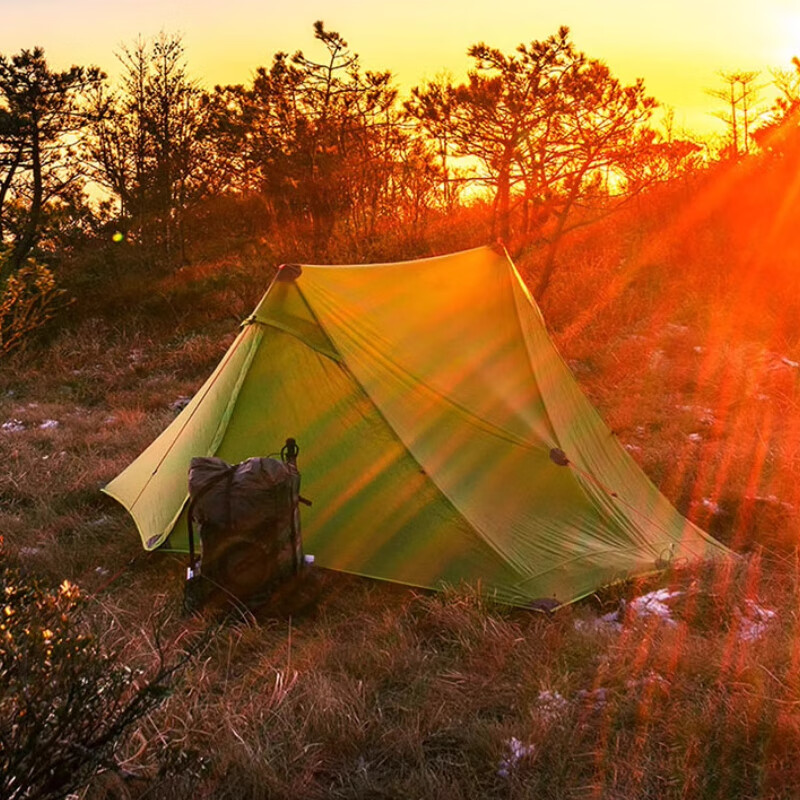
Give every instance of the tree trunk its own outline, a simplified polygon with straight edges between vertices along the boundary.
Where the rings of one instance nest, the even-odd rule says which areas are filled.
[[[559,241],[559,237],[555,234],[548,248],[546,257],[544,267],[535,291],[535,297],[538,302],[542,298],[548,287],[555,268],[555,262]]]
[[[20,144],[13,160],[8,169],[8,173],[0,186],[0,248],[2,248],[4,237],[4,208],[7,195],[17,169],[22,160],[23,146],[24,145]]]
[[[38,129],[34,123],[31,138],[31,158],[33,177],[33,194],[29,218],[22,235],[12,251],[12,255],[0,270],[0,285],[4,285],[9,276],[20,269],[35,243],[37,238],[43,199],[43,190],[41,156],[41,149]]]
[[[548,287],[555,268],[557,251],[564,231],[569,213],[577,197],[579,184],[583,173],[577,177],[561,210],[558,215],[556,227],[552,235],[542,273],[535,292],[535,296],[537,300],[541,299]]]
[[[496,206],[496,215],[497,221],[493,228],[493,233],[498,232],[501,239],[507,243],[510,238],[510,165],[504,164],[501,168],[498,175]]]

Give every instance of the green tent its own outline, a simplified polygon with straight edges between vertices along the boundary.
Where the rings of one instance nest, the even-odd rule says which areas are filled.
[[[209,379],[175,420],[105,491],[125,506],[136,522],[146,549],[186,550],[187,471],[191,457],[215,455],[232,462],[276,452],[290,435],[298,440],[304,493],[314,504],[302,511],[304,544],[320,566],[426,588],[470,582],[506,602],[524,604],[543,597],[569,603],[614,580],[653,571],[674,560],[698,560],[729,552],[677,512],[620,445],[583,394],[551,342],[538,309],[508,257],[486,247],[451,255],[401,263],[354,266],[308,266],[283,268]]]

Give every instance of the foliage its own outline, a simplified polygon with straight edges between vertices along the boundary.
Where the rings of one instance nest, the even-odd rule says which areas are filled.
[[[308,221],[315,255],[322,254],[338,227],[355,244],[373,235],[383,219],[396,213],[404,196],[401,181],[406,142],[399,127],[399,117],[395,106],[396,94],[389,72],[362,71],[358,55],[351,52],[343,36],[318,22],[314,26],[316,40],[324,47],[322,59],[316,60],[299,51],[290,57],[285,51],[275,54],[270,68],[258,67],[251,87],[218,87],[208,101],[214,113],[214,135],[223,152],[231,155],[236,166],[236,182],[240,189],[260,192],[269,204],[273,221],[280,224],[288,219]],[[411,189],[411,206],[418,208],[419,192]]]
[[[209,155],[205,137],[206,114],[200,89],[188,73],[181,37],[162,34],[148,42],[140,38],[130,46],[123,47],[117,55],[123,70],[119,88],[114,92],[104,83],[96,87],[92,95],[94,115],[93,135],[86,149],[87,160],[93,165],[92,177],[111,194],[118,206],[118,226],[127,232],[128,240],[138,242],[141,253],[156,261],[185,263],[187,259],[184,220],[188,209],[215,186],[208,174]]]
[[[728,107],[728,111],[715,113],[728,127],[729,135],[726,145],[721,154],[724,158],[736,160],[743,154],[747,155],[750,151],[754,125],[762,113],[757,107],[760,87],[755,83],[759,76],[759,72],[749,71],[738,71],[736,72],[721,72],[719,75],[726,88],[708,90],[709,95],[723,101]]]
[[[774,104],[768,117],[754,133],[754,137],[761,148],[770,155],[786,162],[786,169],[794,169],[800,161],[800,59],[796,55],[792,62],[793,70],[779,70],[774,73],[775,83],[780,93]]]
[[[31,335],[45,326],[67,306],[70,301],[66,292],[58,287],[52,273],[48,268],[36,263],[32,263],[19,269],[10,275],[0,293],[0,358],[21,347]]]
[[[61,72],[52,71],[41,48],[23,51],[9,58],[0,54],[0,248],[6,240],[5,215],[11,202],[24,206],[24,221],[13,241],[12,250],[0,267],[0,285],[14,271],[20,269],[38,240],[45,208],[49,203],[73,191],[82,176],[82,166],[78,157],[81,140],[90,121],[85,100],[90,90],[101,82],[104,76],[96,67],[85,68],[76,66]]]
[[[156,669],[148,677],[124,665],[117,652],[107,652],[86,618],[88,597],[74,584],[65,579],[56,590],[10,566],[5,552],[0,551],[0,586],[3,607],[0,614],[0,793],[7,800],[59,798],[84,786],[100,768],[114,768],[113,755],[137,721],[157,708],[165,699],[175,671],[184,664],[183,660],[168,666],[161,652]]]
[[[112,194],[119,206],[119,224],[141,247],[142,252],[153,253],[166,262],[186,262],[184,219],[187,209],[205,194],[204,164],[207,157],[203,144],[205,116],[199,87],[188,75],[181,37],[162,34],[149,42],[140,38],[132,45],[125,47],[117,54],[123,70],[120,89],[111,92],[105,84],[97,85],[92,98],[94,113],[93,137],[87,148],[87,156],[94,165],[93,177]]]
[[[555,262],[556,250],[565,232],[615,208],[615,195],[627,197],[642,190],[661,174],[648,166],[654,159],[656,134],[645,126],[657,102],[646,94],[641,80],[627,87],[614,77],[606,65],[579,52],[569,39],[569,30],[564,27],[548,39],[519,45],[512,56],[480,42],[468,50],[476,65],[466,82],[457,86],[437,80],[414,90],[405,110],[426,133],[436,138],[440,151],[449,147],[454,155],[477,161],[481,165],[480,180],[494,191],[493,233],[509,243],[513,234],[525,242],[533,240],[550,244],[547,261],[537,294],[546,290]]]

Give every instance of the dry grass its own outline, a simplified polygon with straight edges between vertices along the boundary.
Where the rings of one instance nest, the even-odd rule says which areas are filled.
[[[672,620],[621,612],[619,625],[603,624],[589,607],[571,609],[553,619],[492,606],[466,589],[438,597],[388,590],[360,581],[318,575],[320,598],[308,616],[230,621],[186,674],[184,687],[146,724],[134,743],[137,770],[149,797],[341,797],[547,798],[792,797],[797,777],[799,661],[796,644],[798,572],[794,566],[766,565],[755,558],[725,573],[711,567],[672,576]],[[744,640],[749,600],[761,599],[763,574],[776,569],[786,585],[770,580],[771,600],[784,603],[756,641]],[[158,767],[180,754],[181,770],[156,778]],[[135,630],[135,619],[118,608],[119,626]],[[510,748],[515,738],[525,750],[515,759]]]
[[[794,798],[800,778],[800,565],[797,548],[800,470],[800,330],[789,290],[794,279],[774,264],[795,265],[800,248],[786,227],[768,226],[780,200],[760,206],[751,196],[734,202],[712,182],[687,197],[667,193],[570,239],[543,307],[551,330],[582,384],[624,444],[680,509],[749,556],[727,569],[705,566],[664,575],[658,582],[615,587],[551,618],[494,606],[466,587],[438,596],[317,571],[291,609],[265,609],[223,621],[179,616],[183,561],[167,554],[143,555],[128,517],[97,491],[172,419],[171,402],[192,393],[212,369],[265,284],[276,243],[251,243],[251,248],[144,284],[140,274],[85,285],[71,321],[45,347],[19,353],[0,370],[0,422],[19,421],[0,433],[0,530],[15,561],[57,582],[67,577],[96,595],[95,609],[111,645],[123,647],[131,664],[146,663],[154,651],[153,630],[161,629],[173,649],[208,625],[215,632],[165,706],[147,719],[118,755],[128,777],[100,779],[86,798],[429,798]],[[657,586],[669,587],[670,620],[636,613],[630,600]],[[444,226],[429,232],[428,251],[440,252],[471,244]],[[421,255],[398,237],[374,244],[380,258]],[[302,243],[286,230],[284,261],[303,260]],[[520,266],[534,275],[538,263],[533,253]],[[756,241],[772,241],[766,256]],[[348,261],[346,249],[330,260]]]
[[[796,529],[800,519],[800,312],[798,286],[800,243],[796,233],[800,219],[782,204],[792,187],[773,173],[744,170],[725,171],[688,193],[668,192],[652,196],[601,226],[575,235],[565,246],[551,292],[544,298],[543,309],[557,343],[584,387],[626,447],[683,513],[738,548],[759,544],[789,549],[797,545]],[[536,256],[523,263],[528,274],[536,274]]]

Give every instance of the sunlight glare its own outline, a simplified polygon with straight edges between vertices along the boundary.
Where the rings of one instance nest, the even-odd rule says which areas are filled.
[[[776,64],[779,69],[790,69],[793,57],[800,57],[800,10],[786,10],[783,15],[778,27],[780,44],[775,55]]]

